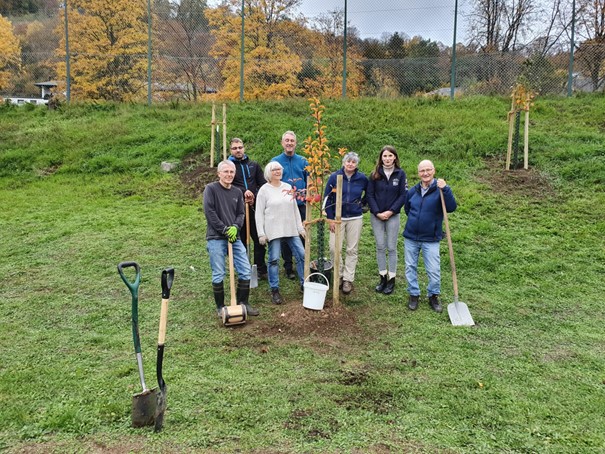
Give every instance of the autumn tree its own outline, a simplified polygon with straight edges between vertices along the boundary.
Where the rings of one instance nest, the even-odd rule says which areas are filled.
[[[288,19],[289,12],[300,3],[300,0],[244,0],[244,22],[245,28],[244,51],[245,60],[244,71],[245,99],[278,99],[300,94],[297,76],[301,69],[301,59],[285,43],[279,31]],[[227,98],[235,99],[239,96],[240,72],[241,0],[226,0],[221,5],[206,12],[212,33],[216,40],[211,53],[219,59],[219,63],[224,80],[222,95]]]
[[[19,41],[13,31],[12,23],[7,19],[0,15],[0,90],[6,89],[8,85],[12,75],[17,73],[20,69],[21,65],[20,54],[21,50]]]
[[[510,52],[518,49],[520,36],[527,30],[531,23],[532,15],[537,9],[537,0],[471,0],[471,12],[469,16],[469,26],[472,43],[477,44],[481,51],[488,53],[493,52]]]
[[[315,20],[312,28],[313,32],[309,34],[306,44],[312,51],[312,59],[307,66],[306,71],[301,74],[302,85],[306,95],[327,98],[333,98],[342,96],[344,33],[344,12],[340,9],[319,15]],[[354,97],[360,94],[365,78],[360,63],[362,56],[361,49],[354,45],[356,29],[348,28],[347,47],[347,96]]]
[[[602,88],[605,83],[605,0],[578,0],[578,34],[583,40],[579,45],[576,54],[578,64],[581,69],[587,72],[591,80],[594,91]]]
[[[205,0],[181,0],[180,2],[168,3],[171,10],[169,14],[164,13],[166,7],[164,3],[162,17],[157,21],[158,39],[158,48],[162,62],[161,79],[167,81],[170,77],[173,84],[166,82],[167,86],[175,85],[183,87],[180,91],[186,99],[196,101],[201,93],[205,93],[211,84],[216,84],[216,73],[214,60],[209,55],[214,39],[209,32],[208,22],[205,16],[207,5]]]
[[[145,0],[70,0],[68,13],[71,78],[72,82],[71,89],[76,97],[86,99],[102,99],[118,101],[127,101],[144,98],[146,92],[147,46],[147,4]],[[58,65],[59,78],[65,78],[66,66],[63,62]],[[64,57],[65,39],[63,34],[58,53]]]

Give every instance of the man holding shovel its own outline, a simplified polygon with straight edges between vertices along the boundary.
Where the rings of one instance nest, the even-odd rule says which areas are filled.
[[[267,266],[265,260],[266,247],[259,243],[256,227],[255,214],[255,208],[256,196],[261,186],[265,183],[264,172],[257,162],[253,161],[246,155],[243,141],[239,138],[232,138],[230,145],[231,156],[229,158],[235,165],[236,169],[236,173],[232,184],[243,192],[244,199],[244,203],[248,205],[247,211],[249,218],[245,224],[245,228],[249,226],[249,232],[245,229],[244,234],[246,238],[251,238],[254,244],[254,264],[256,265],[259,278],[267,278]]]
[[[433,163],[428,160],[422,160],[418,166],[418,174],[421,181],[409,190],[404,208],[407,220],[403,234],[405,255],[405,272],[408,283],[409,302],[407,307],[411,310],[416,310],[419,302],[420,290],[418,283],[417,271],[419,255],[422,252],[428,279],[429,306],[436,312],[442,312],[442,307],[439,301],[440,289],[440,252],[439,243],[443,236],[442,227],[444,216],[441,201],[440,192],[442,190],[447,213],[455,211],[457,204],[451,189],[443,179],[434,179],[435,169]]]
[[[232,185],[236,170],[234,162],[226,160],[219,163],[217,169],[219,181],[208,184],[204,189],[203,198],[204,211],[207,222],[206,240],[212,274],[212,284],[215,301],[219,315],[224,305],[224,292],[225,260],[228,254],[227,242],[232,243],[234,266],[238,276],[237,289],[237,302],[246,306],[247,314],[252,316],[259,315],[259,311],[248,304],[249,297],[251,268],[244,246],[238,235],[245,221],[244,199],[241,190]]]

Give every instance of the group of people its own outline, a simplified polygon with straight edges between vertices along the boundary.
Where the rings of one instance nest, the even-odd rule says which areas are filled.
[[[218,181],[206,186],[203,197],[207,226],[206,240],[212,274],[212,284],[215,301],[219,315],[225,303],[224,289],[225,261],[228,251],[227,242],[232,243],[234,267],[238,276],[236,301],[246,306],[248,315],[259,315],[259,310],[249,305],[251,266],[246,252],[251,238],[254,245],[254,259],[259,279],[268,279],[272,302],[276,304],[284,303],[279,288],[279,259],[283,256],[285,276],[289,279],[298,279],[302,291],[304,280],[305,200],[292,194],[305,193],[308,161],[296,152],[297,140],[294,131],[285,131],[281,141],[283,152],[271,160],[263,169],[246,155],[243,140],[232,138],[230,145],[231,156],[218,164]],[[358,169],[360,158],[354,151],[344,154],[341,168],[330,176],[325,186],[323,205],[330,227],[330,252],[333,260],[335,250],[346,244],[341,263],[342,276],[340,285],[344,294],[352,293],[363,225],[363,213],[369,209],[376,247],[379,281],[375,288],[376,292],[388,295],[394,292],[398,264],[397,245],[401,225],[400,214],[403,209],[407,217],[404,229],[405,272],[409,297],[408,309],[417,310],[421,293],[418,282],[418,260],[421,252],[428,279],[427,293],[429,306],[436,312],[441,312],[440,296],[440,264],[439,243],[443,237],[443,205],[447,212],[453,212],[457,205],[451,189],[444,180],[435,178],[435,167],[431,161],[423,160],[418,165],[419,183],[408,189],[406,172],[401,168],[396,148],[384,145],[369,178]],[[336,187],[338,175],[342,175],[342,205],[340,222],[336,223]],[[336,244],[336,228],[340,228],[340,244]]]

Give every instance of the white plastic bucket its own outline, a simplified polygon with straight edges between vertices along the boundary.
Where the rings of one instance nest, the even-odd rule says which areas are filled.
[[[329,288],[329,283],[326,277],[321,273],[311,273],[306,279],[304,283],[303,307],[314,310],[323,310],[326,295]],[[327,285],[316,282],[308,282],[308,279],[314,275],[318,275],[326,281]]]

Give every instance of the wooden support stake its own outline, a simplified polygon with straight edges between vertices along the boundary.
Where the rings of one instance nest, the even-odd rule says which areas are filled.
[[[212,106],[211,129],[210,163],[210,167],[214,167],[215,142],[215,127],[216,121],[215,104],[213,101]]]
[[[333,304],[335,308],[340,305],[339,295],[340,287],[339,288],[340,280],[340,261],[342,245],[341,221],[342,209],[342,195],[343,175],[337,175],[335,218],[336,222],[335,233],[333,267],[334,272],[332,285],[333,291]]]
[[[305,227],[306,232],[305,247],[305,253],[304,276],[305,281],[310,273],[310,253],[311,243],[312,229],[312,225],[309,221],[311,217],[312,211],[311,204],[307,199],[306,204],[305,220],[306,218]],[[307,177],[307,189],[311,182],[310,177]]]
[[[222,124],[223,128],[223,160],[227,160],[227,120],[226,109],[226,105],[227,104],[223,103],[223,108],[222,112],[223,116]]]
[[[510,112],[508,114],[509,127],[508,142],[507,152],[506,159],[506,164],[505,168],[508,172],[510,170],[510,166],[512,150],[513,133],[514,127],[515,102],[514,94],[513,92]]]
[[[525,114],[524,136],[524,169],[528,171],[528,145],[529,123],[529,107],[528,105]]]

